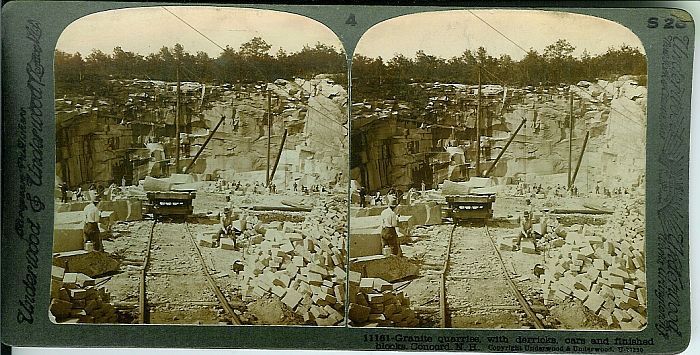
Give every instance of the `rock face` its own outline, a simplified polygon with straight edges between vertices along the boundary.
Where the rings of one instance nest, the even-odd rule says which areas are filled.
[[[544,273],[540,279],[545,302],[556,302],[573,298],[580,300],[586,308],[606,321],[609,326],[626,330],[639,330],[647,324],[647,294],[643,216],[644,203],[636,203],[627,206],[621,211],[614,215],[615,221],[602,232],[593,232],[591,226],[577,225],[571,226],[564,237],[557,237],[549,242],[551,246]]]
[[[397,208],[396,212],[401,216],[412,216],[412,222],[416,225],[432,225],[442,223],[442,214],[441,207],[435,202],[417,202],[419,203],[404,204],[400,204]],[[370,207],[355,209],[351,208],[351,213],[355,213],[352,216],[350,225],[351,229],[358,228],[364,228],[360,225],[356,224],[356,218],[381,215],[380,214],[387,206],[370,206]]]
[[[98,204],[98,208],[102,211],[112,211],[114,212],[111,218],[115,221],[134,221],[142,219],[142,201],[135,199],[123,199],[125,200],[106,201],[102,201]]]
[[[95,280],[92,278],[82,273],[76,273],[66,272],[62,267],[52,266],[50,315],[55,323],[114,323],[118,320],[115,308],[110,303],[110,297],[109,293],[105,291],[103,287],[95,287]]]
[[[647,89],[631,76],[622,76],[615,80],[582,81],[561,90],[557,93],[529,93],[519,102],[509,107],[503,115],[511,129],[508,133],[491,140],[491,159],[503,147],[514,128],[525,118],[526,122],[500,160],[499,165],[506,164],[506,168],[492,172],[492,176],[524,178],[525,183],[542,183],[538,180],[544,175],[567,173],[569,149],[569,92],[573,93],[574,126],[572,147],[574,160],[578,157],[586,132],[590,134],[576,184],[579,189],[583,188],[584,176],[605,181],[616,181],[618,185],[629,186],[639,184],[645,166]]]
[[[366,277],[380,278],[387,281],[392,282],[406,278],[410,276],[417,276],[419,272],[419,267],[411,262],[406,258],[393,255],[383,256],[385,255],[376,255],[372,256],[360,257],[352,260],[350,266],[351,271],[361,272]]]
[[[377,228],[370,228],[366,229],[352,230],[350,238],[350,249],[349,253],[350,257],[358,257],[374,255],[378,255],[382,253],[381,229]]]
[[[147,176],[144,181],[143,187],[144,191],[170,191],[172,187],[172,182],[168,179],[160,179],[154,178]]]
[[[83,238],[84,214],[82,210],[88,202],[82,203],[74,202],[61,204],[54,216],[54,224],[53,253],[83,250]],[[134,221],[142,219],[142,201],[135,199],[122,199],[124,200],[106,201],[102,201],[97,205],[101,212],[101,217],[99,225],[101,231],[110,230],[111,226],[117,221]]]
[[[305,323],[323,326],[340,325],[344,320],[346,265],[346,240],[343,220],[347,213],[340,210],[347,204],[327,204],[311,211],[301,223],[283,222],[274,222],[259,226],[257,230],[250,222],[248,232],[252,245],[247,249],[242,274],[243,279],[241,289],[245,300],[258,299],[268,296],[279,298],[288,308],[303,318]]]
[[[592,156],[590,161],[584,161],[584,166],[589,165],[602,169],[600,174],[605,174],[608,178],[617,179],[620,185],[630,185],[638,183],[640,171],[644,172],[645,166],[647,88],[638,84],[632,76],[623,76],[614,81],[610,82],[602,80],[584,87],[578,86],[571,86],[571,90],[582,99],[582,104],[587,110],[584,116],[586,127],[590,127],[592,132],[591,147],[586,151],[601,153]]]
[[[120,263],[116,260],[112,259],[107,253],[95,251],[78,250],[74,251],[54,254],[53,259],[53,265],[65,268],[66,272],[77,273],[81,273],[91,277],[101,275],[119,270]]]
[[[448,180],[444,181],[441,187],[441,191],[443,195],[447,196],[454,195],[466,195],[477,192],[474,190],[493,186],[492,181],[488,178],[471,177],[469,181],[463,182],[453,182]]]
[[[415,327],[421,322],[416,318],[416,314],[410,307],[410,301],[408,297],[404,295],[402,291],[394,291],[392,284],[380,278],[368,277],[362,277],[356,272],[351,271],[349,286],[349,306],[348,315],[351,326],[368,327],[374,327],[378,326],[387,327],[395,326],[400,327]]]
[[[62,224],[54,226],[53,252],[65,252],[77,250],[81,250],[83,247],[83,227],[82,222],[78,224]]]
[[[267,88],[274,93],[277,104],[274,114],[275,120],[272,126],[272,134],[271,149],[276,155],[280,148],[281,138],[286,128],[288,134],[286,138],[279,163],[279,168],[274,177],[275,182],[279,187],[288,181],[295,181],[303,185],[317,185],[331,186],[347,182],[348,134],[347,93],[343,87],[324,77],[307,80],[299,78],[294,81],[280,80],[268,84]],[[235,105],[240,128],[233,132],[217,132],[220,136],[207,146],[205,153],[209,161],[206,171],[224,176],[232,172],[236,172],[235,180],[246,179],[238,175],[265,169],[267,149],[267,128],[265,114],[264,92],[254,92],[254,98],[239,102]],[[217,110],[211,110],[210,125],[218,121]],[[219,102],[224,111],[227,104]]]

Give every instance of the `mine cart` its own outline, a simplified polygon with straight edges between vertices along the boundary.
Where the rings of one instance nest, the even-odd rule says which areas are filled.
[[[495,194],[488,194],[484,195],[463,195],[447,196],[445,197],[447,204],[447,217],[451,217],[453,221],[480,220],[486,220],[493,217],[492,205],[495,200]]]
[[[156,216],[187,216],[193,214],[193,201],[196,196],[196,190],[188,190],[184,191],[155,191],[147,192],[148,204],[147,202],[146,209],[147,213],[152,213]]]

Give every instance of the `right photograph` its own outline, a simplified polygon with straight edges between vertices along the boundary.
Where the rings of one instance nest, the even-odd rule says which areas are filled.
[[[637,36],[621,24],[601,18],[565,12],[533,10],[453,10],[401,16],[376,24],[363,35],[355,50],[352,61],[350,170],[351,186],[348,293],[348,325],[355,327],[461,328],[600,330],[642,330],[647,324],[647,296],[645,262],[647,63],[644,47]]]

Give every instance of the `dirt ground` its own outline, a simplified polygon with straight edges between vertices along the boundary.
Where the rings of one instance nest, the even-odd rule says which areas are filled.
[[[302,324],[303,320],[275,297],[263,297],[247,303],[243,301],[240,292],[242,277],[231,268],[235,262],[244,260],[248,245],[245,239],[238,239],[238,250],[229,250],[218,248],[196,247],[190,238],[197,240],[197,236],[204,233],[211,233],[218,230],[218,212],[226,206],[226,193],[215,190],[212,182],[204,182],[194,201],[194,217],[184,220],[163,220],[156,223],[148,217],[141,221],[117,223],[113,228],[113,235],[104,241],[105,251],[122,262],[120,270],[112,275],[105,284],[121,314],[120,322],[138,323],[139,282],[150,231],[154,229],[151,250],[151,260],[147,269],[146,286],[149,313],[147,318],[150,323],[165,324],[230,324],[231,320],[219,302],[206,279],[196,251],[201,251],[207,270],[243,324]],[[282,199],[303,205],[312,205],[320,197],[295,194],[289,190],[276,195],[233,196],[234,206],[253,203],[281,204]],[[304,221],[305,212],[261,212],[254,215],[262,221],[289,220]]]
[[[488,223],[488,234],[483,226],[469,225],[457,226],[454,233],[446,286],[448,307],[452,327],[465,328],[499,328],[508,329],[535,328],[534,323],[523,310],[505,279],[506,274],[515,283],[519,291],[531,306],[546,328],[559,329],[609,329],[605,321],[589,311],[577,299],[545,306],[539,280],[533,273],[534,265],[543,265],[549,256],[546,251],[538,254],[530,254],[519,251],[499,250],[505,269],[505,274],[492,243],[498,246],[499,241],[512,242],[519,232],[518,217],[526,207],[523,197],[503,194],[499,195],[494,206],[494,219]],[[450,223],[433,226],[418,226],[413,231],[411,241],[404,246],[404,253],[420,266],[420,272],[417,278],[411,280],[404,290],[423,321],[421,326],[426,327],[440,326],[439,301],[440,274],[446,255],[448,238],[453,227]],[[610,216],[590,215],[562,215],[559,219],[564,227],[575,223],[588,224],[594,230],[604,231],[606,223],[613,223]],[[561,198],[563,208],[581,208],[584,198],[580,197]],[[532,204],[535,210],[553,207],[552,201],[548,199],[533,199]],[[585,199],[612,209],[620,208],[620,203],[606,201],[595,197]],[[524,240],[523,244],[532,246],[532,242]]]
[[[510,329],[533,328],[534,324],[521,307],[505,279],[508,275],[548,329],[608,329],[606,322],[593,314],[577,300],[545,305],[539,281],[533,273],[533,266],[545,263],[548,253],[530,254],[519,251],[498,250],[505,266],[503,270],[493,245],[514,238],[519,231],[516,216],[525,206],[520,198],[509,196],[499,197],[494,207],[497,217],[488,226],[488,234],[482,225],[460,225],[455,228],[446,285],[451,326],[461,328],[497,328]],[[151,251],[152,258],[147,275],[147,294],[151,323],[180,324],[215,324],[231,322],[206,282],[190,236],[216,231],[217,216],[215,212],[226,206],[225,194],[215,191],[201,191],[195,200],[195,217],[188,221],[163,221],[156,224]],[[402,247],[406,256],[420,267],[419,276],[400,285],[421,320],[421,327],[439,327],[439,302],[440,272],[446,259],[447,243],[454,225],[417,226]],[[105,241],[105,250],[122,261],[122,268],[110,277],[105,286],[123,313],[119,321],[136,322],[138,318],[139,278],[153,221],[119,222],[113,228],[113,236]],[[199,248],[204,258],[207,269],[243,324],[302,324],[300,318],[274,297],[263,297],[247,303],[242,300],[239,288],[241,276],[231,269],[234,263],[244,259],[247,245],[243,242],[238,250],[226,250],[218,248]],[[603,233],[613,217],[570,216],[559,218],[563,225],[596,221],[591,227],[594,232]],[[315,196],[302,196],[287,192],[267,199],[271,204],[293,199],[300,204],[312,204]],[[260,214],[261,220],[303,219],[303,214],[285,213]],[[633,199],[606,202],[606,208],[618,209]],[[581,199],[569,198],[565,202],[571,206],[583,203]],[[248,204],[252,198],[260,202],[266,199],[261,195],[246,198]],[[533,200],[533,206],[544,206],[547,200]],[[243,204],[243,196],[234,196],[234,204]]]

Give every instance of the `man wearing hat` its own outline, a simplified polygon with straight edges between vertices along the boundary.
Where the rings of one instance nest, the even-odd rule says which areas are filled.
[[[220,221],[219,230],[216,242],[217,247],[220,243],[220,239],[223,235],[223,237],[229,237],[232,233],[231,234],[232,228],[232,212],[229,207],[225,207],[223,212],[219,213]],[[234,240],[233,238],[235,248],[235,237]]]
[[[523,212],[523,216],[520,221],[521,226],[521,230],[518,236],[516,250],[520,250],[521,242],[522,238],[524,237],[529,239],[533,237],[533,215],[532,208],[529,198],[526,202],[527,206],[525,211]],[[536,252],[537,250],[537,244],[536,239],[533,239],[533,244]]]
[[[95,251],[103,251],[102,242],[98,225],[100,218],[100,211],[97,205],[99,202],[99,196],[94,195],[91,202],[84,209],[84,222],[83,235],[84,243],[91,242]]]
[[[398,240],[398,234],[396,229],[398,226],[398,216],[395,210],[397,206],[397,198],[393,195],[388,195],[388,202],[389,206],[384,210],[382,212],[380,216],[381,217],[382,231],[381,230],[382,245],[390,247],[393,255],[402,256],[402,252]]]

